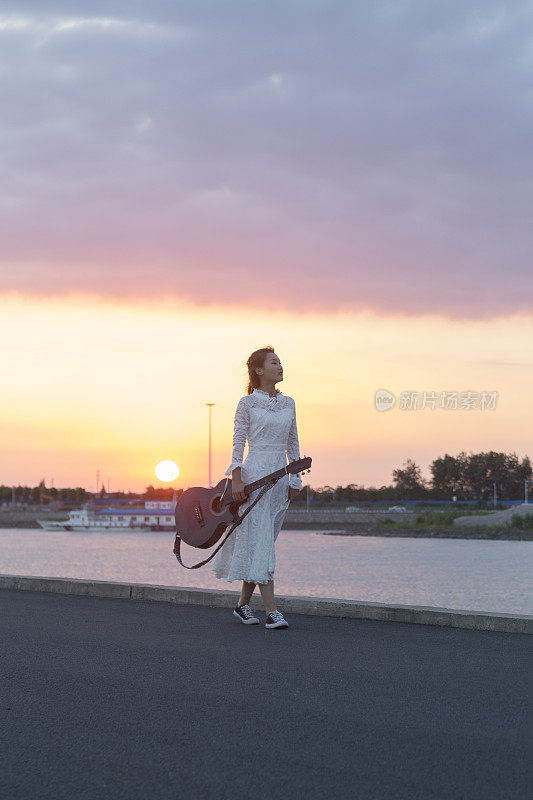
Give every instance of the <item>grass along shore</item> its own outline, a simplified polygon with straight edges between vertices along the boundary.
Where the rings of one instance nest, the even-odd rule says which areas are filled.
[[[491,526],[486,523],[481,524],[459,525],[453,523],[460,517],[471,517],[490,516],[492,512],[475,510],[466,512],[453,509],[447,509],[442,511],[427,510],[416,515],[414,522],[398,522],[389,518],[377,520],[376,528],[386,529],[397,532],[397,535],[412,535],[419,531],[422,536],[482,539],[496,539],[533,541],[533,513],[524,515],[512,514],[510,521]]]
[[[345,517],[343,522],[336,521],[329,523],[324,520],[319,523],[303,520],[286,522],[283,528],[307,530],[322,528],[325,535],[349,535],[395,537],[476,539],[520,541],[533,541],[533,513],[524,515],[513,514],[510,522],[491,525],[458,525],[453,523],[456,518],[468,516],[474,517],[491,515],[491,511],[446,509],[442,511],[429,510],[409,515],[410,519],[406,519],[399,514],[391,514],[379,518],[360,520]],[[324,530],[330,527],[334,530]]]

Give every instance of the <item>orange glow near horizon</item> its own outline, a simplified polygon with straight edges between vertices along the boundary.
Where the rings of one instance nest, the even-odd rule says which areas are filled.
[[[153,305],[107,303],[83,296],[39,300],[12,293],[0,296],[0,334],[3,340],[0,484],[36,485],[44,475],[48,486],[81,486],[94,491],[96,471],[116,490],[142,491],[153,481],[154,469],[162,454],[181,465],[176,488],[208,484],[208,402],[215,403],[212,414],[213,481],[215,486],[231,462],[234,408],[247,387],[246,357],[255,349],[272,344],[284,364],[284,379],[277,387],[296,400],[301,455],[313,457],[311,472],[304,478],[313,486],[359,484],[380,486],[392,482],[392,470],[412,457],[428,477],[427,465],[440,455],[493,449],[533,456],[530,416],[532,316],[509,316],[480,321],[451,321],[438,316],[379,315],[370,312],[328,314],[259,312],[253,308],[201,307],[176,302]],[[398,396],[403,391],[497,391],[499,396],[495,411],[426,410],[377,412],[373,394],[383,387]]]

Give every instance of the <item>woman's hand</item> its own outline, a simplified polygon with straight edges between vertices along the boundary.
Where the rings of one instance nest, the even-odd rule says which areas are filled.
[[[247,498],[244,488],[245,484],[242,480],[236,477],[232,479],[232,495],[233,501],[237,502],[240,504],[244,502]]]
[[[289,486],[288,497],[290,503],[293,500],[299,495],[301,490]]]

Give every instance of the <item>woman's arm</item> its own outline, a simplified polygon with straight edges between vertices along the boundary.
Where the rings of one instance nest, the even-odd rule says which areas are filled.
[[[241,470],[243,459],[244,448],[249,432],[249,413],[248,404],[246,397],[242,397],[239,401],[235,412],[233,442],[232,462],[224,474],[227,475],[232,475],[232,479],[237,478],[241,479]]]
[[[293,417],[287,440],[287,456],[289,462],[300,459],[300,455],[298,434],[296,416],[295,403],[293,399]],[[289,476],[289,485],[294,488],[300,490],[302,489],[302,480],[299,472]]]

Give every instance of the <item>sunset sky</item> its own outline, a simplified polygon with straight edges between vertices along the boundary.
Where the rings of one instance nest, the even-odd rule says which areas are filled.
[[[0,2],[2,113],[0,117],[0,329],[1,343],[0,484],[35,484],[45,476],[48,485],[95,487],[96,469],[112,489],[139,490],[157,482],[155,463],[170,458],[181,467],[175,486],[207,485],[208,401],[213,403],[213,479],[217,482],[231,462],[234,409],[247,384],[246,359],[253,350],[271,344],[283,363],[285,378],[277,387],[296,400],[301,454],[313,456],[310,486],[392,483],[392,470],[412,457],[429,477],[428,464],[440,455],[493,449],[533,457],[531,414],[533,348],[531,31],[533,2],[336,2],[141,2]],[[379,388],[393,392],[498,392],[495,409],[375,410],[374,395]]]

